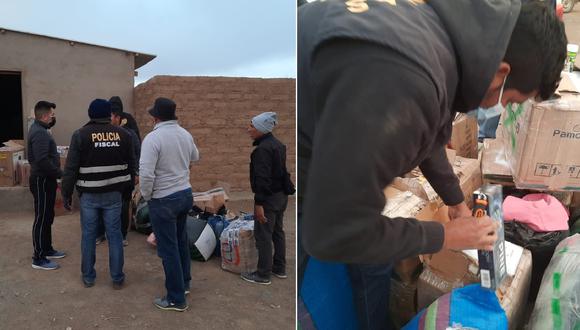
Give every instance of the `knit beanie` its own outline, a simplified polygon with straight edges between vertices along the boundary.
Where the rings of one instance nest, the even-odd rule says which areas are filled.
[[[252,118],[251,122],[254,127],[259,131],[264,134],[270,133],[273,129],[277,122],[277,114],[274,112],[265,112]]]
[[[110,118],[111,116],[111,103],[103,99],[96,99],[91,102],[91,103],[88,110],[88,114],[90,119]]]

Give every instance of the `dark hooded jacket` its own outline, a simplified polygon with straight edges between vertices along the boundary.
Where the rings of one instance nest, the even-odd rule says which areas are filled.
[[[386,201],[382,190],[397,176],[403,175],[418,166],[447,205],[457,205],[464,200],[458,181],[446,157],[444,148],[450,137],[452,119],[456,111],[465,112],[479,106],[505,52],[520,9],[520,0],[502,1],[441,0],[419,1],[397,0],[356,2],[334,1],[317,1],[300,7],[298,11],[298,144],[300,240],[307,253],[323,260],[351,263],[386,263],[407,257],[440,250],[444,240],[443,226],[436,222],[397,218],[390,219],[381,215]]]
[[[111,104],[113,113],[120,113],[122,119],[126,119],[127,123],[126,122],[125,128],[131,129],[136,135],[139,141],[139,145],[141,142],[141,138],[138,126],[136,121],[134,117],[130,113],[124,112],[123,108],[123,104],[119,96],[112,96],[109,101]]]

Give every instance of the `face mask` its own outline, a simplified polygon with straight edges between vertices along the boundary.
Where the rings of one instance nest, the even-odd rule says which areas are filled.
[[[481,109],[485,114],[486,117],[492,117],[496,116],[500,114],[504,111],[504,108],[502,104],[502,99],[505,83],[507,78],[507,74],[503,82],[501,87],[498,101],[494,106],[487,108],[481,108]]]
[[[53,128],[51,127],[55,126],[56,122],[56,117],[52,117],[52,119],[50,123],[48,124],[49,128]]]

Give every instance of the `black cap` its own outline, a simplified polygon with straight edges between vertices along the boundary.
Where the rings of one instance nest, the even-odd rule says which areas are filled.
[[[55,109],[56,107],[57,106],[53,103],[46,101],[39,101],[35,106],[34,110],[41,109]]]
[[[116,114],[120,114],[123,113],[123,104],[120,97],[118,96],[114,96],[110,98],[109,101],[111,104],[112,113]]]
[[[177,120],[177,117],[175,116],[176,106],[175,102],[170,99],[161,97],[156,99],[153,107],[148,111],[150,115],[163,121],[172,120]]]

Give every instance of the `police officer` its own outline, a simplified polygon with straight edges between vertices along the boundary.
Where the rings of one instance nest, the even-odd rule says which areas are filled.
[[[125,277],[123,271],[124,260],[121,229],[122,192],[132,185],[135,175],[135,162],[131,137],[124,128],[111,125],[111,103],[102,99],[96,99],[90,104],[88,112],[91,121],[73,133],[63,178],[62,191],[65,207],[70,207],[72,193],[75,185],[80,195],[80,200],[82,236],[81,246],[82,258],[81,267],[83,284],[88,288],[94,285],[96,274],[94,267],[95,261],[95,244],[99,212],[104,221],[109,244],[109,265],[114,289],[122,289]]]

